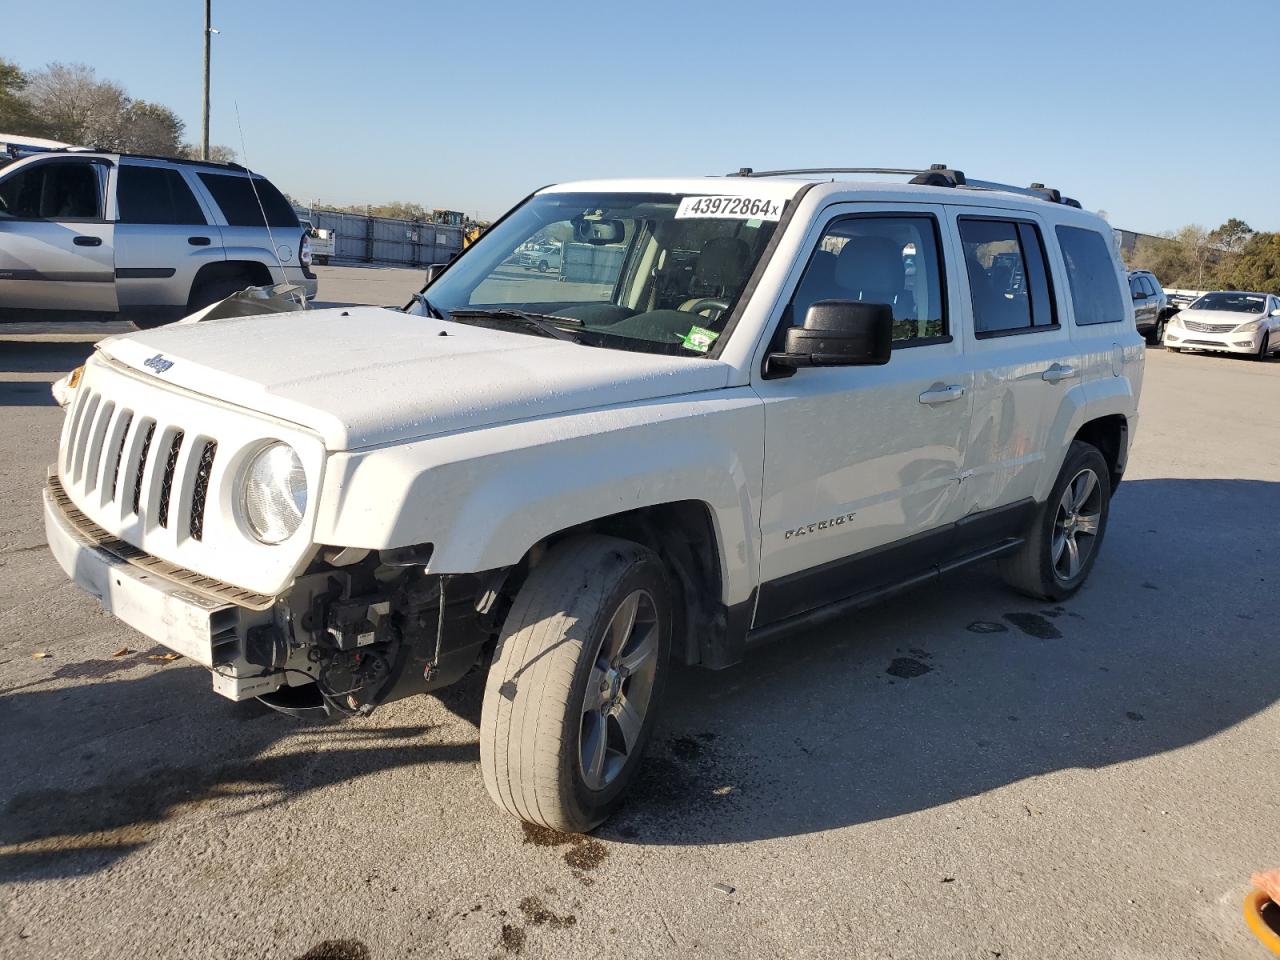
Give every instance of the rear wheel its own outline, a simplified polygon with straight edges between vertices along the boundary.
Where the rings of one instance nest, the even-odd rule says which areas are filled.
[[[214,277],[199,281],[193,286],[187,305],[187,315],[222,300],[231,295],[254,285],[253,279],[243,274]]]
[[[637,770],[652,731],[667,669],[671,627],[671,593],[664,567],[655,554],[638,543],[591,534],[567,540],[553,548],[520,589],[502,631],[486,683],[481,722],[481,768],[486,788],[496,804],[521,820],[566,832],[584,832],[603,822],[618,804]]]
[[[1071,596],[1082,586],[1094,563],[1105,532],[1111,495],[1110,472],[1106,461],[1098,449],[1087,443],[1077,441],[1072,444],[1050,496],[1040,508],[1025,542],[1018,552],[1000,561],[1001,572],[1006,582],[1019,591],[1036,598],[1059,601]]]

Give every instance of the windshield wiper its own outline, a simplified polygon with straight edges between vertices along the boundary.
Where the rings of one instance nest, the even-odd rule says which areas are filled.
[[[450,312],[449,319],[464,323],[471,319],[513,323],[555,339],[582,344],[581,338],[556,326],[556,322],[582,326],[582,321],[575,318],[565,317],[548,314],[537,314],[513,308],[505,308],[493,309],[457,309]]]
[[[416,292],[413,296],[413,300],[421,305],[429,317],[442,320],[446,319],[439,309],[433,306],[423,292]]]

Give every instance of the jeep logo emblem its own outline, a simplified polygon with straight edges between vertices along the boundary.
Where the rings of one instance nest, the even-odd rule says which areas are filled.
[[[161,374],[165,372],[173,366],[174,362],[163,357],[163,354],[158,354],[144,361],[144,366],[151,369],[157,374]]]

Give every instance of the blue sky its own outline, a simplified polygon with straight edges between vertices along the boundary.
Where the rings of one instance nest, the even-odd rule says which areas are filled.
[[[213,140],[241,149],[234,104],[238,102],[250,162],[295,197],[349,203],[401,199],[495,216],[538,185],[582,177],[720,173],[743,166],[913,165],[944,161],[976,178],[1055,185],[1127,228],[1153,232],[1196,221],[1210,227],[1237,215],[1258,229],[1280,230],[1280,0],[991,2],[686,2],[439,3],[426,0],[214,0]],[[7,18],[0,54],[31,70],[53,60],[86,62],[139,98],[164,102],[186,120],[192,140],[199,134],[202,7],[200,0],[58,0],[24,4],[21,16]]]

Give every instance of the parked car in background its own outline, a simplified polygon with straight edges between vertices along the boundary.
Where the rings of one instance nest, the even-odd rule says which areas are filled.
[[[1265,360],[1280,347],[1280,297],[1258,292],[1223,291],[1207,293],[1171,319],[1164,334],[1164,347],[1175,352],[1185,349],[1252,355],[1259,360]]]
[[[1166,288],[1165,291],[1171,312],[1176,312],[1187,307],[1209,291],[1172,288]]]
[[[1129,271],[1128,280],[1134,307],[1136,328],[1145,338],[1148,344],[1156,345],[1162,342],[1165,323],[1173,311],[1169,308],[1167,296],[1152,272],[1145,270]]]
[[[300,222],[310,245],[311,263],[318,265],[327,265],[331,257],[336,254],[336,233],[333,229],[315,227],[310,220],[301,217]]]
[[[563,263],[563,256],[561,247],[557,244],[546,244],[523,250],[519,253],[518,263],[523,266],[544,273],[551,271],[560,271]]]
[[[145,328],[174,320],[248,287],[287,283],[299,285],[309,299],[316,293],[316,280],[310,269],[303,230],[287,199],[265,178],[238,165],[100,152],[51,150],[20,159],[0,170],[0,319],[128,319]]]

